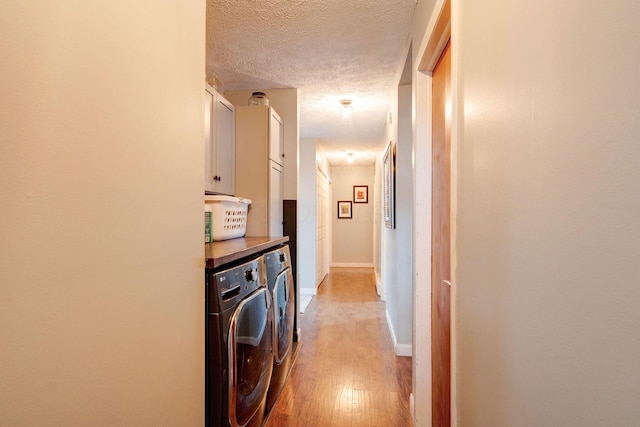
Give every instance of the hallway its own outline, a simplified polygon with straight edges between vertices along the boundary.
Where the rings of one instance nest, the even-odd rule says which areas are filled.
[[[395,356],[385,317],[385,306],[376,295],[373,269],[363,268],[332,268],[304,313],[300,315],[302,345],[286,385],[267,423],[267,427],[284,427],[347,426],[352,427],[391,426],[406,427],[412,425],[409,407],[409,396],[411,388],[411,358]]]

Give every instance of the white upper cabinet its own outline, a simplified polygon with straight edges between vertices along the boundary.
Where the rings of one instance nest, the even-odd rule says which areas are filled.
[[[218,194],[235,195],[235,107],[212,87],[206,84],[205,89],[205,169],[205,192]]]
[[[270,149],[270,159],[281,165],[284,165],[284,145],[283,124],[281,118],[273,108],[269,108],[270,118],[270,124],[269,129],[270,135],[269,139]]]
[[[236,182],[237,196],[253,200],[247,216],[247,236],[282,236],[283,162],[283,123],[280,117],[272,107],[264,106],[237,106],[236,111]]]

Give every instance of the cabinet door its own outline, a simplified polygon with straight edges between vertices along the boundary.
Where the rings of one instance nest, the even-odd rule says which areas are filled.
[[[269,202],[268,209],[269,213],[268,218],[268,232],[269,236],[274,236],[281,237],[283,234],[283,227],[282,223],[283,219],[283,180],[282,167],[271,160],[269,160]]]
[[[233,105],[220,95],[216,93],[215,106],[215,137],[216,141],[215,152],[215,190],[218,193],[233,195],[235,194],[235,111]]]
[[[212,132],[212,124],[214,119],[213,112],[213,102],[214,94],[208,90],[205,90],[204,97],[204,132],[205,136],[204,145],[205,169],[205,192],[215,192],[214,169],[213,165],[215,137]]]
[[[269,138],[269,158],[282,166],[284,163],[284,145],[283,124],[281,119],[277,112],[271,108],[270,111]]]

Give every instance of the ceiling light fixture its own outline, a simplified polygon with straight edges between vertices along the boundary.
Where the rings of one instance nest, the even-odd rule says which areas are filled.
[[[347,158],[347,162],[350,164],[352,164],[354,160],[353,157],[354,153],[352,152],[347,153],[348,157]]]
[[[347,118],[351,116],[352,112],[352,100],[348,99],[344,99],[340,101],[341,106],[340,110],[343,118]]]

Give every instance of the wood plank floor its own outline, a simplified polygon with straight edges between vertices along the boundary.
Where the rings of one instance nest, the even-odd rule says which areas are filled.
[[[411,358],[395,356],[385,317],[385,307],[376,294],[373,269],[334,268],[319,288],[317,293],[300,319],[302,345],[284,389],[272,411],[266,427],[308,427],[325,426],[348,427],[397,426],[407,427],[412,425],[409,407],[409,396],[411,388]]]

